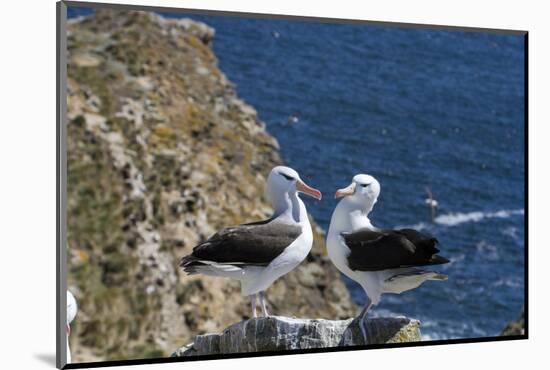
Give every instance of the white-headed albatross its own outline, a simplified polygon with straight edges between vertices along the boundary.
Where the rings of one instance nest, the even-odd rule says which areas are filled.
[[[321,193],[305,184],[296,171],[288,167],[278,166],[271,170],[267,180],[267,192],[274,210],[272,217],[268,220],[224,228],[205,241],[194,247],[192,253],[182,258],[180,265],[188,274],[200,273],[205,275],[225,277],[241,281],[241,291],[244,296],[250,297],[252,309],[252,317],[256,317],[256,296],[259,295],[263,315],[268,316],[265,301],[265,291],[276,279],[289,272],[305,259],[312,247],[313,236],[305,205],[299,197],[300,192],[321,200]]]
[[[438,272],[423,270],[421,266],[449,263],[447,259],[436,254],[440,251],[435,246],[439,243],[435,238],[412,229],[386,230],[374,227],[368,217],[380,193],[380,185],[374,177],[364,174],[355,175],[349,186],[336,192],[335,198],[343,197],[333,212],[327,238],[327,248],[329,257],[338,269],[347,276],[361,285],[368,297],[367,303],[360,314],[359,321],[363,336],[367,342],[364,321],[371,306],[378,304],[383,293],[400,293],[417,287],[427,280],[446,280],[447,276]]]
[[[72,360],[69,345],[69,336],[71,332],[70,324],[74,319],[77,313],[78,308],[77,305],[76,300],[71,292],[67,290],[67,319],[66,323],[67,333],[67,350],[66,354],[67,364],[70,364]]]

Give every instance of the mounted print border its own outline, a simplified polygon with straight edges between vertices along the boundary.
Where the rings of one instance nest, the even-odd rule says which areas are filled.
[[[528,339],[528,31],[64,1],[57,3],[57,287],[56,346],[57,346],[57,368],[87,368],[417,346]],[[453,235],[442,230],[443,225],[453,227],[461,222],[454,219],[448,223],[432,213],[431,221],[408,224],[409,219],[394,221],[399,213],[388,205],[394,199],[390,196],[393,181],[398,176],[394,172],[384,172],[384,165],[370,159],[363,161],[358,154],[351,155],[349,163],[342,159],[340,167],[331,165],[308,166],[308,162],[299,159],[307,149],[310,153],[318,150],[319,158],[324,158],[319,152],[332,151],[336,157],[349,158],[338,151],[342,148],[335,144],[333,148],[327,149],[327,138],[336,133],[318,133],[313,129],[316,112],[325,112],[321,105],[310,109],[295,109],[290,102],[298,100],[283,87],[271,92],[276,77],[265,76],[265,81],[258,81],[258,90],[265,89],[265,94],[259,92],[255,98],[254,85],[248,86],[244,75],[236,87],[223,73],[228,73],[229,79],[233,80],[232,70],[244,69],[261,80],[261,71],[255,70],[253,66],[240,64],[234,60],[225,63],[223,59],[219,69],[217,58],[222,59],[213,48],[220,36],[220,48],[229,53],[233,44],[236,58],[246,58],[247,47],[259,41],[254,39],[253,28],[243,28],[243,46],[234,45],[235,39],[230,39],[207,25],[199,26],[181,21],[178,27],[158,16],[165,28],[158,35],[173,35],[185,28],[190,35],[182,35],[181,40],[175,37],[163,45],[164,41],[155,37],[145,41],[138,31],[147,32],[149,25],[140,23],[142,20],[137,15],[129,33],[137,42],[145,42],[148,48],[157,43],[159,50],[147,49],[148,55],[136,55],[133,43],[117,39],[101,41],[103,44],[97,44],[79,54],[71,54],[70,48],[85,48],[88,39],[91,43],[101,42],[92,35],[100,33],[102,27],[120,23],[118,18],[106,15],[101,24],[89,28],[86,33],[76,40],[74,35],[68,36],[71,21],[67,17],[68,8],[90,8],[123,12],[138,11],[164,15],[184,14],[199,19],[197,25],[209,17],[223,16],[234,21],[242,18],[253,21],[248,27],[254,27],[263,22],[299,22],[304,27],[316,27],[317,37],[326,37],[325,41],[329,42],[330,32],[340,35],[339,26],[374,27],[381,33],[386,28],[400,31],[451,31],[457,34],[483,33],[500,36],[516,36],[523,40],[523,85],[514,86],[523,97],[523,127],[517,133],[524,137],[521,143],[523,158],[515,158],[510,168],[502,171],[513,171],[520,166],[523,171],[522,210],[505,208],[505,210],[484,209],[484,212],[459,214],[460,219],[497,221],[511,217],[521,218],[521,227],[511,228],[507,223],[505,236],[516,240],[519,246],[516,252],[501,252],[507,255],[511,253],[522,254],[523,269],[519,281],[495,281],[493,288],[521,289],[523,292],[523,334],[487,335],[474,326],[468,337],[442,339],[434,336],[421,341],[388,340],[386,343],[364,344],[353,338],[359,334],[360,325],[350,335],[352,345],[338,345],[323,348],[297,348],[280,350],[264,350],[270,346],[251,352],[202,354],[176,357],[178,351],[190,350],[183,345],[191,342],[188,337],[214,331],[220,332],[227,326],[215,321],[214,324],[204,317],[215,314],[225,316],[220,307],[236,311],[226,315],[222,321],[228,324],[252,317],[247,299],[240,298],[241,287],[238,283],[220,284],[211,289],[229,294],[226,301],[203,287],[213,281],[227,281],[218,276],[228,277],[217,270],[214,274],[211,270],[214,267],[228,271],[227,262],[231,259],[240,259],[237,265],[231,265],[231,269],[251,265],[270,268],[272,261],[284,254],[284,250],[304,235],[305,228],[293,235],[288,227],[271,229],[278,238],[270,239],[269,247],[272,255],[258,256],[254,250],[244,253],[242,246],[250,241],[242,238],[235,250],[238,251],[228,256],[223,254],[231,247],[223,237],[223,227],[257,221],[270,216],[270,199],[275,210],[274,219],[280,206],[276,202],[278,188],[287,184],[284,181],[294,181],[295,193],[301,193],[308,212],[315,217],[310,227],[313,229],[313,252],[302,258],[308,267],[285,280],[268,281],[273,284],[273,295],[267,290],[267,309],[290,316],[321,318],[327,320],[349,318],[352,326],[358,323],[352,320],[360,310],[365,293],[371,298],[367,301],[365,313],[368,312],[374,295],[361,288],[369,285],[369,282],[343,277],[341,280],[339,270],[345,273],[347,267],[367,272],[377,270],[371,264],[363,263],[366,258],[351,245],[357,239],[344,239],[357,260],[353,261],[350,256],[344,266],[339,266],[327,240],[328,252],[325,250],[324,239],[327,236],[319,224],[325,228],[329,237],[331,233],[328,226],[335,204],[328,203],[329,211],[321,204],[331,202],[332,193],[325,193],[342,188],[335,194],[346,199],[348,192],[355,197],[362,186],[371,190],[379,181],[383,190],[378,189],[374,194],[365,190],[365,199],[371,200],[369,211],[377,204],[373,211],[373,220],[383,219],[381,224],[412,225],[423,237],[426,231],[437,235],[444,260],[438,260],[445,275],[449,275],[449,282],[433,282],[434,296],[437,296],[439,287],[452,282],[455,261],[475,253],[487,257],[482,268],[500,263],[499,251],[483,238],[468,251],[454,254],[446,248]],[[112,322],[113,330],[124,333],[133,342],[131,351],[118,350],[116,345],[111,345],[106,360],[67,363],[69,321],[75,320],[71,332],[83,338],[77,344],[85,343],[90,348],[95,343],[94,335],[108,333],[100,319],[91,317],[91,312],[115,312],[119,308],[133,313],[128,321],[120,320]],[[229,198],[218,198],[215,191],[191,189],[181,190],[181,184],[192,184],[195,169],[192,164],[188,169],[184,156],[193,151],[203,153],[223,152],[223,159],[192,157],[204,169],[212,164],[211,178],[203,176],[197,182],[204,182],[214,190],[219,181],[220,193]],[[68,281],[99,281],[102,297],[106,297],[107,307],[98,307],[99,298],[81,300],[85,290],[74,292],[78,302],[79,314],[76,311],[76,302],[71,307],[73,296],[66,293],[70,288]],[[301,46],[286,39],[287,33],[271,27],[266,27],[261,37],[267,48],[285,47],[294,51]],[[404,244],[413,241],[417,250],[428,248],[428,262],[403,260],[391,268],[436,264],[434,245],[416,244],[416,237],[403,241],[404,233],[397,236],[387,233],[382,236],[394,241],[398,237]],[[228,175],[226,180],[213,176],[229,164],[240,174],[242,162],[257,171],[246,178],[250,187],[235,190],[234,182],[238,176]],[[173,289],[174,305],[178,307],[173,317],[184,317],[185,324],[172,324],[154,310],[171,310],[160,303]],[[236,204],[231,194],[247,193],[250,196],[239,205],[241,213],[233,218],[207,215],[214,210],[221,212]],[[91,70],[102,63],[90,50],[98,50],[116,57],[115,69],[97,74]],[[376,106],[364,108],[371,109],[373,121],[380,120],[380,135],[399,135],[384,125],[384,118],[378,118],[391,102],[378,102]],[[128,288],[123,294],[127,302],[112,294],[104,287],[127,284],[129,273],[139,278],[139,288]],[[195,47],[193,59],[163,60],[162,53],[169,49],[188,50]],[[302,96],[310,93],[310,89],[338,91],[339,81],[328,81],[326,86],[314,85],[304,87],[305,83],[295,82]],[[182,73],[190,73],[184,78],[156,75],[162,69],[176,68],[170,64],[176,62],[187,67]],[[318,143],[293,151],[292,145],[297,146],[292,137],[320,137]],[[439,207],[433,202],[431,189],[435,195],[444,194],[444,187],[434,188],[434,179],[428,184],[419,185],[421,190],[429,184],[427,206]],[[127,81],[114,89],[99,81],[98,76],[111,76],[114,85],[124,73],[130,76]],[[264,304],[264,287],[246,290],[244,286],[253,285],[256,281],[243,283],[243,292],[252,295],[255,308],[256,292],[259,299]],[[255,99],[265,101],[270,97],[280,97],[281,108],[270,110],[267,106],[258,105]],[[165,273],[148,276],[140,271],[146,266],[151,269],[175,271],[175,277],[168,278]],[[336,183],[341,185],[335,188],[329,175],[317,178],[321,170],[334,171],[339,173]],[[93,162],[106,156],[112,159],[112,166],[108,168],[95,166]],[[300,325],[313,325],[306,330],[312,330],[311,336],[319,335],[317,331],[324,324],[316,319],[314,322]],[[486,50],[479,51],[480,55],[501,47],[489,38]],[[254,240],[254,246],[264,241],[263,231],[244,231],[260,238]],[[168,357],[162,346],[172,346],[172,341],[180,343],[174,348],[174,357]],[[372,322],[366,326],[367,331],[375,334],[384,329]],[[146,326],[133,325],[132,319],[147,321],[149,337],[143,334]],[[153,60],[159,65],[144,67],[132,61],[141,58],[151,64]],[[346,72],[327,62],[326,69],[344,75]],[[158,344],[152,333],[170,332],[169,338],[158,339]],[[201,303],[202,298],[218,302],[215,309]],[[375,177],[354,177],[358,172],[373,171]],[[344,97],[337,104],[352,112],[355,106],[346,104]],[[223,251],[208,249],[222,238]],[[196,277],[211,273],[219,277],[204,281]],[[388,263],[400,250],[393,250],[381,263]],[[187,135],[192,144],[178,144],[179,138]],[[183,287],[177,287],[181,279],[196,279]],[[303,41],[303,49],[313,53],[314,46]],[[312,187],[316,185],[323,191],[323,203],[313,201],[320,198],[320,192]],[[245,98],[253,102],[255,109],[239,97],[243,89]],[[386,314],[389,306],[384,305],[385,295],[380,301],[385,310],[375,320]],[[181,119],[185,127],[170,124],[170,120]],[[337,171],[346,171],[346,166],[359,169],[356,172],[344,172],[345,176]],[[452,210],[439,216],[458,216],[458,211]],[[181,267],[170,259],[175,255],[182,259]],[[512,185],[495,183],[495,191]],[[270,330],[265,322],[256,323],[262,330]],[[98,250],[99,240],[112,238]],[[309,218],[294,220],[300,225],[305,221],[309,227]],[[198,235],[190,235],[188,229],[198,228]],[[191,70],[186,63],[200,60]],[[492,163],[483,163],[480,171],[485,171]],[[131,256],[133,263],[125,259],[131,252],[141,257]],[[454,128],[460,141],[462,127]],[[102,265],[101,275],[91,267]],[[293,166],[294,169],[278,166],[285,162]],[[361,239],[358,243],[363,246],[372,240]],[[332,27],[330,32],[322,33],[323,26]],[[441,134],[432,128],[430,132],[437,138]],[[146,262],[151,256],[144,254],[149,249],[155,257]],[[88,310],[83,303],[94,305],[94,310]],[[188,334],[175,339],[179,330]],[[185,98],[185,104],[179,106],[176,100]],[[204,202],[210,201],[221,206],[208,206]],[[383,244],[384,249],[392,248],[396,244]],[[258,117],[268,117],[266,126]],[[142,358],[138,354],[141,349],[148,354]],[[307,285],[301,298],[298,290]],[[70,242],[80,247],[71,251]],[[273,130],[281,144],[271,137]],[[472,225],[469,232],[481,232]],[[304,301],[315,308],[303,308]],[[330,296],[335,301],[327,302],[322,300]],[[110,214],[122,215],[114,221]],[[145,102],[143,106],[135,106],[136,101]],[[410,306],[418,303],[416,300],[407,301]],[[297,71],[306,64],[295,64]],[[352,55],[363,51],[347,50]],[[209,94],[206,104],[200,99]],[[401,327],[395,330],[406,337]],[[135,113],[139,109],[142,116],[138,119]],[[120,100],[115,108],[111,100]],[[68,132],[68,124],[77,131]],[[278,242],[281,250],[272,250]],[[388,276],[388,282],[400,274]],[[381,74],[391,73],[381,67]],[[341,130],[350,129],[343,122]],[[418,162],[430,161],[420,156]],[[502,319],[503,329],[509,319]],[[200,86],[196,93],[192,92],[194,86]],[[219,129],[220,121],[228,125]],[[202,250],[193,249],[194,246],[203,246]],[[513,133],[506,137],[514,141]],[[88,240],[80,235],[92,235]],[[292,58],[287,56],[290,69]],[[300,74],[307,75],[307,70],[301,70]],[[522,263],[510,262],[511,267]],[[387,147],[388,143],[382,143],[380,148]],[[410,112],[408,118],[417,119]],[[143,195],[149,191],[157,195]],[[87,178],[89,183],[83,183],[82,178]],[[392,270],[385,264],[384,271]],[[437,211],[443,212],[443,203]],[[187,225],[178,230],[178,224]],[[132,352],[135,358],[126,358]],[[371,236],[379,241],[380,235]],[[96,231],[105,228],[104,234]],[[92,198],[92,203],[82,203]],[[203,217],[213,217],[206,222]],[[306,54],[314,60],[314,54]],[[442,203],[449,198],[438,199]],[[353,153],[362,153],[354,148]],[[234,330],[243,330],[243,325]],[[418,208],[424,206],[423,199]],[[116,233],[109,232],[111,226]],[[232,233],[243,229],[232,229]],[[404,295],[396,296],[399,301]],[[82,160],[83,166],[76,166]],[[224,330],[231,333],[231,327]],[[133,142],[129,138],[139,138]],[[200,315],[194,311],[202,310]],[[368,82],[374,84],[376,79]]]

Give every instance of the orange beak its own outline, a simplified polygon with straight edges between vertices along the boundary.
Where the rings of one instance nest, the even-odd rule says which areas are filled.
[[[322,196],[321,192],[318,190],[311,187],[310,187],[300,180],[298,180],[296,184],[296,189],[300,192],[304,193],[318,200],[321,200]]]
[[[69,336],[71,332],[70,325],[67,324],[67,336]]]
[[[335,194],[335,198],[338,198],[346,196],[352,195],[355,193],[355,189],[356,185],[357,184],[353,183],[348,186],[348,187],[340,189],[337,190]]]

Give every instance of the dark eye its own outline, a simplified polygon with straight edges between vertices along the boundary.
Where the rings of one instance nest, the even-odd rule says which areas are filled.
[[[371,184],[360,184],[361,186],[365,188],[369,186]]]
[[[294,180],[294,178],[283,173],[279,173],[288,180],[290,181]]]

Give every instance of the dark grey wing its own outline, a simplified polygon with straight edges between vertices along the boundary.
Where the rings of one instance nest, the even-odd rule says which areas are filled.
[[[389,230],[375,231],[365,229],[350,233],[343,233],[342,235],[344,242],[351,251],[348,257],[348,264],[351,270],[368,271],[376,271],[404,267],[423,266],[428,265],[441,264],[449,262],[446,258],[436,255],[438,250],[435,246],[437,240],[409,229],[401,230]]]
[[[301,229],[299,226],[273,222],[260,222],[235,226],[226,228],[215,234],[207,240],[194,248],[192,254],[183,258],[179,265],[185,268],[197,260],[208,261],[219,263],[247,265],[267,265],[284,251],[301,233]]]
[[[397,233],[406,237],[410,241],[418,248],[422,248],[425,253],[437,254],[440,250],[435,245],[439,244],[438,240],[431,235],[419,232],[413,229],[400,229],[398,230],[393,230],[393,232]]]

